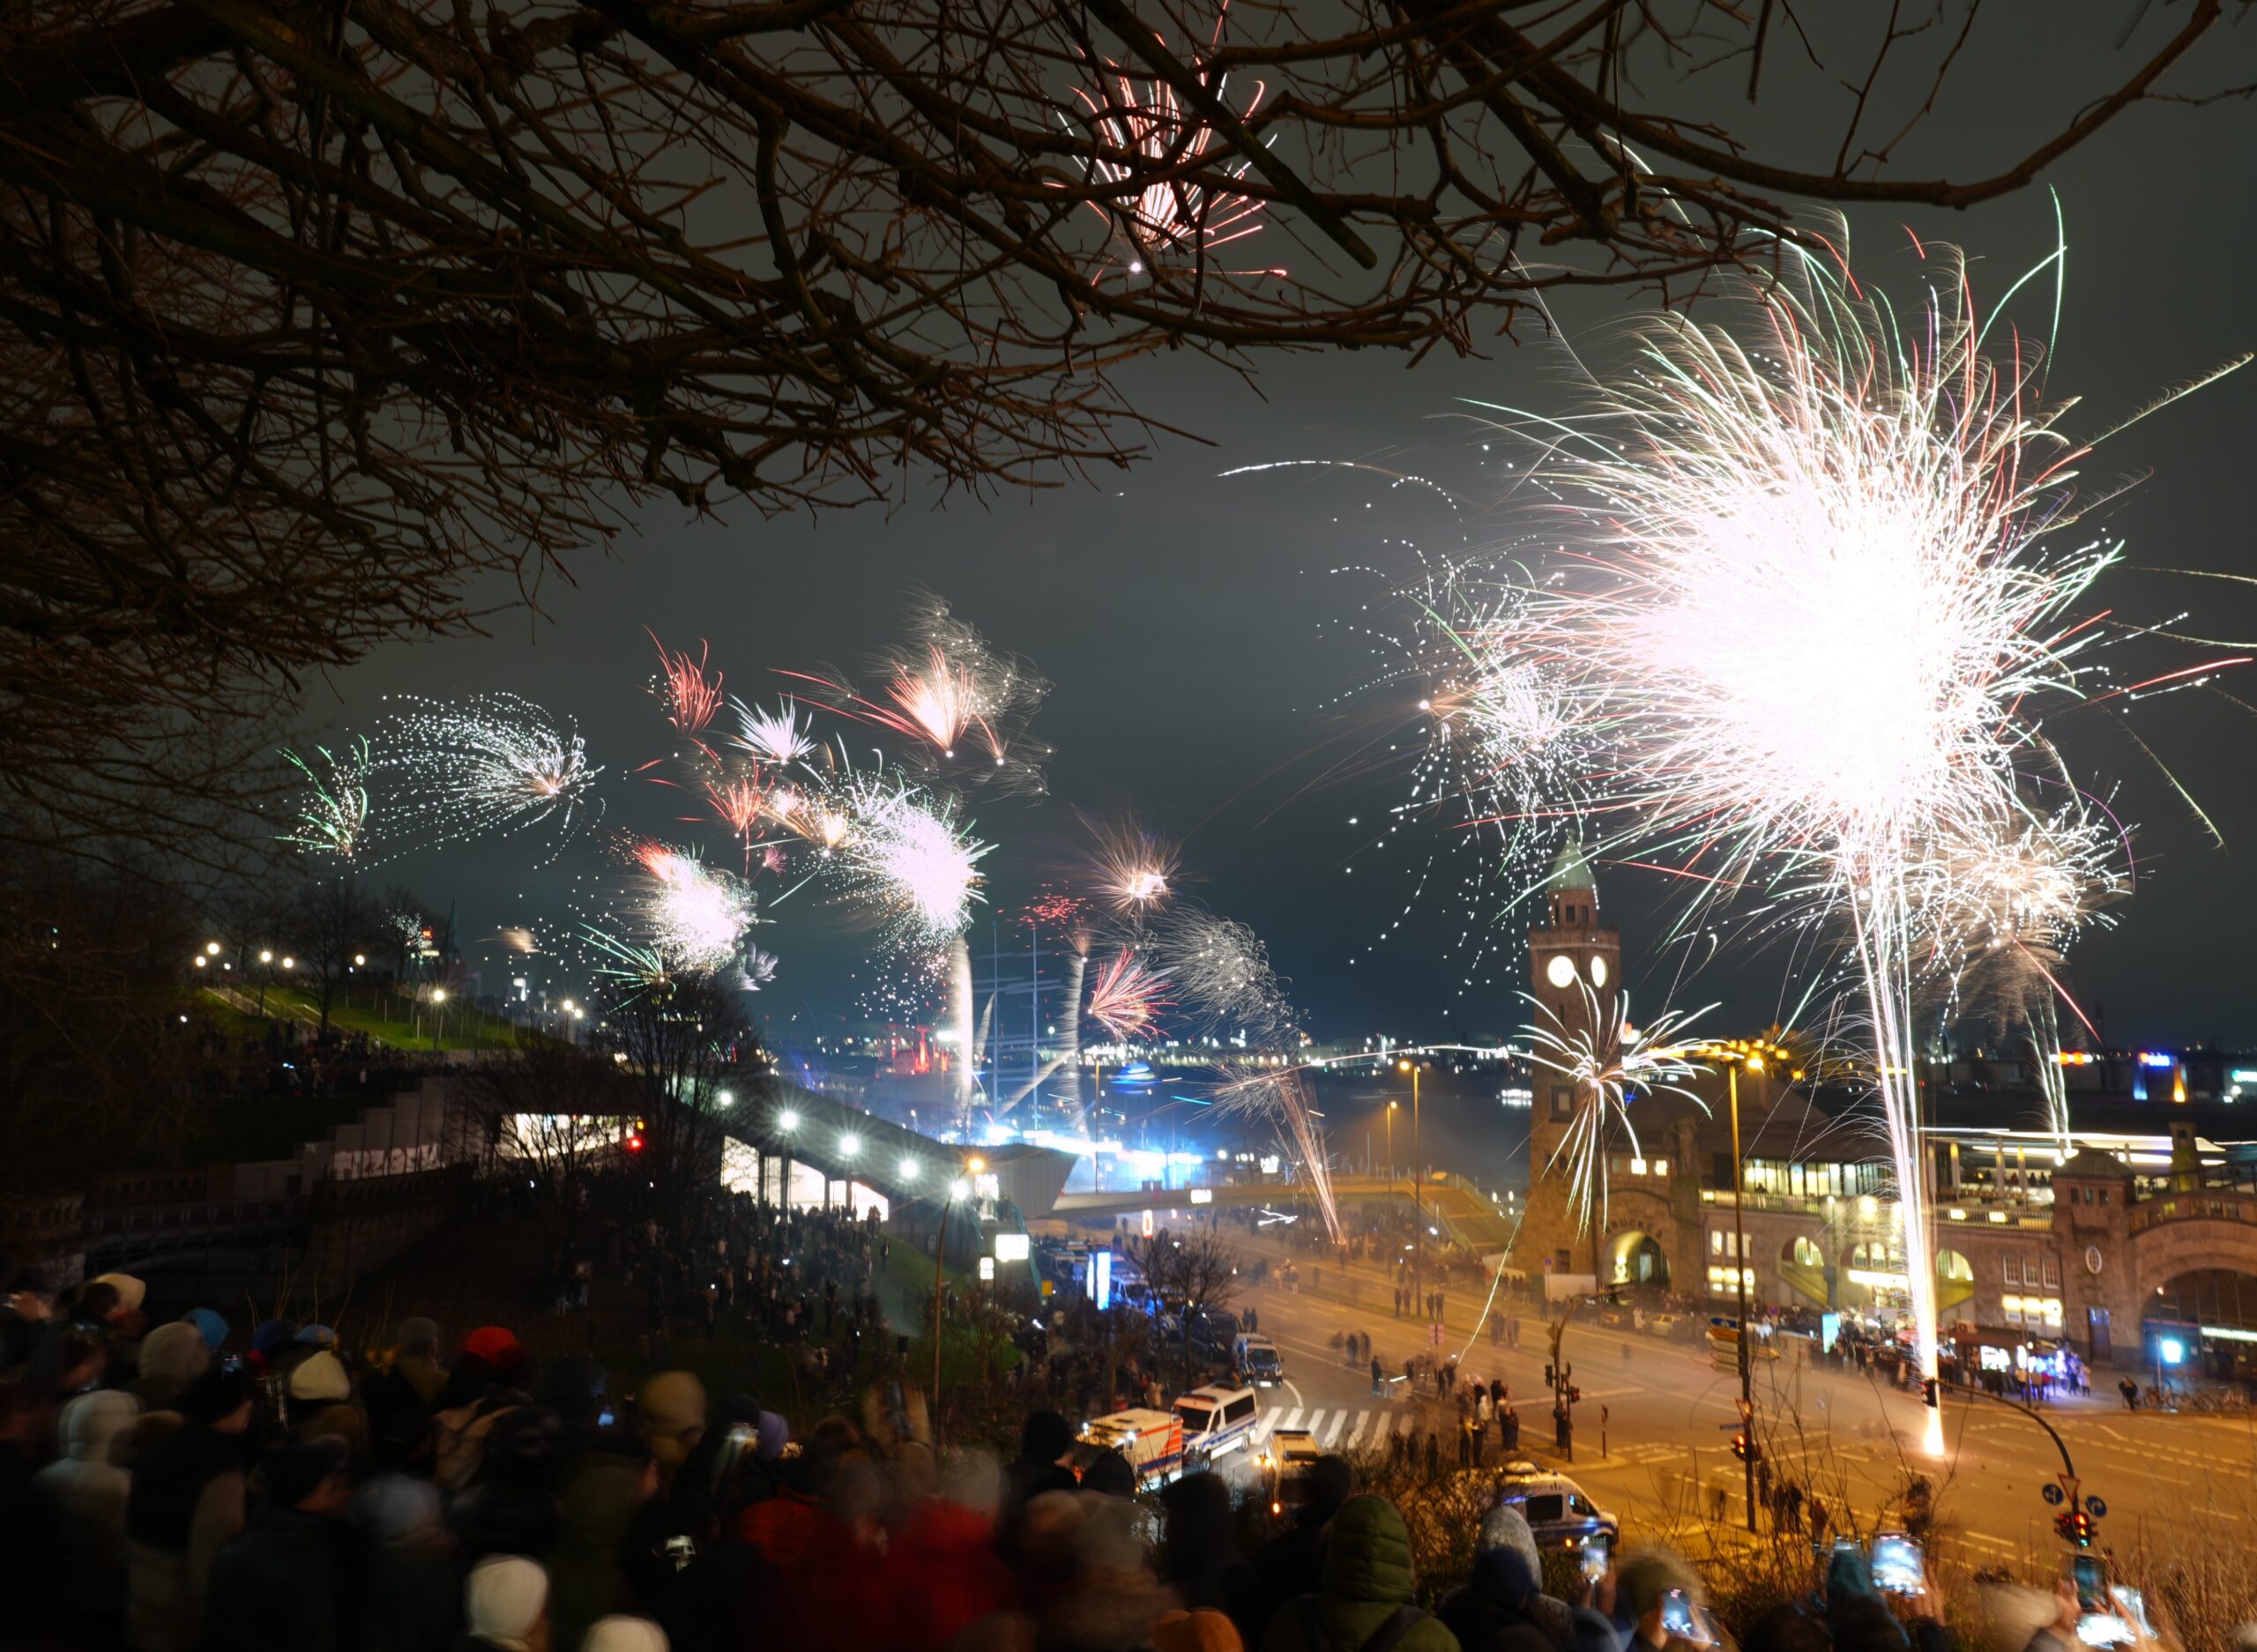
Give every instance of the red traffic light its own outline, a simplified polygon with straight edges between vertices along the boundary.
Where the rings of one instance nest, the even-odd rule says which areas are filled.
[[[2079,1549],[2090,1548],[2097,1537],[2097,1523],[2091,1514],[2081,1507],[2064,1511],[2057,1516],[2055,1523],[2057,1531],[2063,1539]]]
[[[1938,1378],[1929,1377],[1922,1380],[1921,1387],[1924,1404],[1930,1408],[1938,1408],[1940,1404],[1939,1391],[1940,1386]]]
[[[642,1135],[630,1134],[624,1140],[622,1144],[629,1153],[639,1153],[644,1150],[644,1142]]]

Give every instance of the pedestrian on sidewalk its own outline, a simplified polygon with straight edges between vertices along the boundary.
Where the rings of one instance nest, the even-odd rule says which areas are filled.
[[[1403,1301],[1404,1292],[1402,1287],[1398,1284],[1393,1289],[1393,1316],[1399,1320],[1403,1315]]]
[[[1520,1448],[1520,1420],[1516,1409],[1508,1399],[1498,1415],[1501,1452],[1508,1457]]]
[[[1383,1389],[1383,1375],[1382,1365],[1375,1356],[1370,1359],[1369,1366],[1371,1380],[1371,1390],[1374,1396],[1382,1395]]]

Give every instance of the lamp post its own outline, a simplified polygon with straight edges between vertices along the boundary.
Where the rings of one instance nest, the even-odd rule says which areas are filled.
[[[263,1017],[264,1014],[264,1001],[268,982],[271,978],[273,955],[271,949],[262,949],[258,955],[258,960],[262,967],[259,993],[257,1002],[257,1013]]]
[[[435,987],[432,992],[432,1001],[438,1009],[434,1020],[433,1043],[432,1047],[435,1053],[439,1050],[443,1028],[446,993],[444,987]]]
[[[935,1254],[933,1333],[934,1347],[932,1399],[932,1420],[937,1429],[941,1388],[945,1246],[948,1222],[953,1204],[958,1200],[969,1196],[973,1186],[968,1179],[959,1179],[950,1183],[942,1200]],[[976,1156],[966,1161],[965,1167],[968,1176],[975,1178],[985,1171],[985,1160]]]
[[[1752,1376],[1747,1317],[1744,1205],[1744,1181],[1738,1098],[1738,1075],[1743,1063],[1754,1073],[1762,1071],[1762,1056],[1750,1053],[1735,1059],[1727,1068],[1734,1187],[1734,1274],[1738,1317],[1738,1355],[1741,1416],[1747,1432],[1747,1449],[1744,1462],[1747,1529],[1752,1534],[1758,1529],[1755,1507],[1756,1460],[1759,1448],[1753,1425]]]
[[[1389,1167],[1389,1183],[1390,1189],[1395,1178],[1396,1167],[1392,1147],[1392,1127],[1393,1119],[1399,1107],[1399,1103],[1391,1098],[1388,1102],[1385,1112],[1387,1154]]]
[[[1423,1239],[1426,1224],[1423,1204],[1423,1165],[1420,1133],[1419,1065],[1407,1059],[1397,1061],[1398,1071],[1408,1072],[1412,1081],[1413,1100],[1414,1286],[1421,1308],[1425,1312],[1426,1297],[1423,1289]]]

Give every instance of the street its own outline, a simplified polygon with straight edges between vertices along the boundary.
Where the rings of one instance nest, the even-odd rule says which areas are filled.
[[[1447,1291],[1444,1354],[1460,1354],[1461,1381],[1502,1376],[1522,1416],[1522,1455],[1546,1468],[1563,1467],[1629,1529],[1724,1504],[1730,1521],[1744,1521],[1743,1469],[1729,1449],[1737,1416],[1737,1374],[1715,1368],[1702,1346],[1575,1321],[1562,1347],[1581,1392],[1569,1467],[1553,1449],[1550,1396],[1542,1383],[1548,1335],[1524,1299],[1499,1302],[1523,1320],[1518,1351],[1492,1350],[1478,1294],[1459,1284]],[[1946,1392],[1943,1413],[1947,1455],[1939,1463],[1917,1455],[1926,1421],[1918,1399],[1852,1372],[1799,1366],[1792,1355],[1755,1366],[1756,1405],[1773,1468],[1824,1499],[1838,1529],[1844,1499],[1867,1530],[1918,1473],[1935,1486],[1938,1528],[1963,1543],[1970,1565],[2002,1563],[2058,1547],[2044,1490],[2060,1471],[2057,1450],[2037,1422],[1996,1401]],[[1350,1331],[1369,1334],[1383,1367],[1398,1375],[1407,1356],[1429,1350],[1425,1326],[1393,1318],[1389,1284],[1379,1268],[1300,1258],[1298,1291],[1273,1283],[1283,1247],[1233,1234],[1247,1256],[1271,1259],[1273,1284],[1244,1292],[1233,1306],[1252,1309],[1285,1356],[1287,1382],[1262,1395],[1264,1428],[1309,1427],[1330,1450],[1382,1449],[1388,1434],[1443,1420],[1445,1461],[1454,1462],[1456,1409],[1426,1393],[1415,1401],[1373,1399],[1367,1364],[1350,1367],[1330,1339]],[[2246,1532],[2257,1477],[2257,1429],[2245,1418],[2126,1412],[2104,1372],[2092,1397],[2049,1405],[2044,1414],[2068,1444],[2086,1496],[2103,1499],[2102,1542],[2123,1547],[2141,1531],[2194,1526]],[[1501,1462],[1493,1424],[1486,1435],[1486,1463]]]

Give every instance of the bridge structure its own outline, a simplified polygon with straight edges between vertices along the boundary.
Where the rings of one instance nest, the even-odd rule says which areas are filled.
[[[1307,1183],[1226,1181],[1184,1187],[1069,1192],[1059,1194],[1049,1213],[1060,1218],[1090,1220],[1152,1211],[1193,1211],[1210,1208],[1263,1209],[1315,1199]],[[1483,1255],[1492,1255],[1508,1249],[1517,1226],[1516,1214],[1463,1178],[1443,1173],[1425,1179],[1422,1200],[1431,1225],[1444,1236]],[[1409,1177],[1338,1176],[1330,1182],[1334,1198],[1342,1207],[1397,1202],[1407,1211],[1412,1204],[1413,1187]]]

